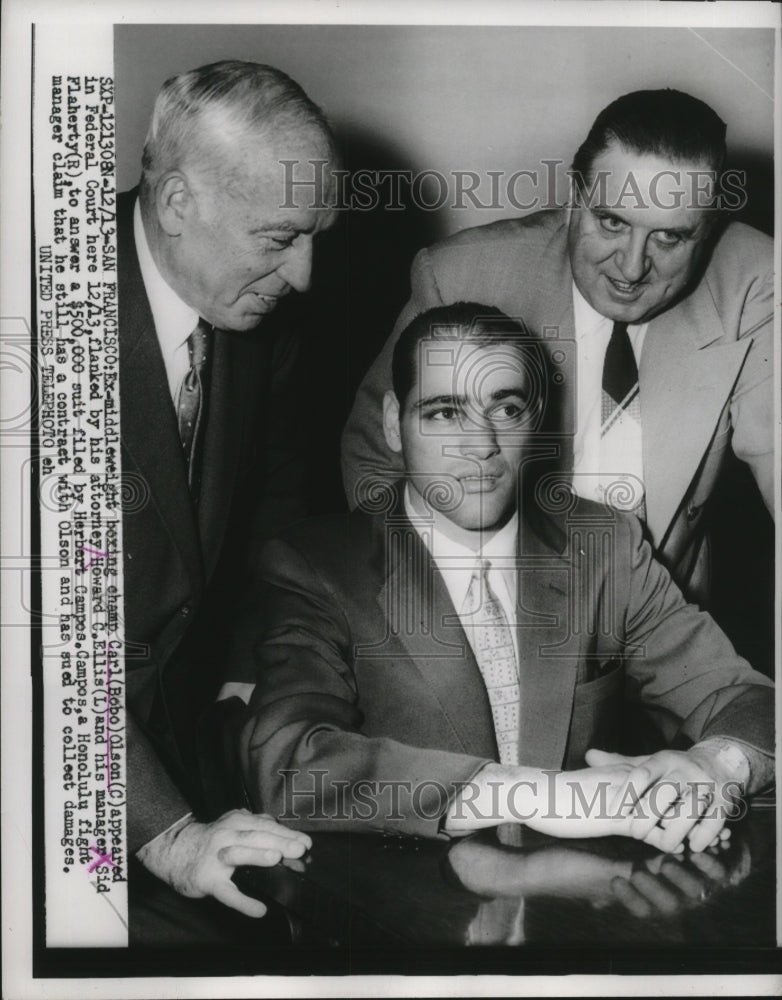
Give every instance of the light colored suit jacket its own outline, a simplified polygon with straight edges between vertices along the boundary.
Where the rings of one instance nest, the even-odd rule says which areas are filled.
[[[774,510],[772,239],[745,225],[730,222],[715,244],[700,281],[682,300],[650,322],[641,359],[639,379],[643,426],[643,458],[648,528],[656,553],[691,600],[703,601],[707,592],[707,555],[701,518],[702,508],[715,486],[728,446],[749,465],[769,510]],[[522,318],[547,346],[552,368],[547,404],[555,419],[557,466],[566,475],[571,471],[575,405],[575,353],[571,271],[567,245],[567,217],[561,209],[467,230],[417,254],[411,273],[412,294],[388,341],[360,387],[343,436],[343,479],[351,508],[371,493],[371,481],[401,475],[398,457],[387,449],[381,428],[382,395],[391,385],[391,356],[398,336],[414,316],[433,306],[467,300],[496,307],[513,317]]]
[[[240,757],[252,806],[303,828],[393,830],[433,837],[454,790],[497,756],[491,711],[481,674],[440,574],[417,533],[389,491],[379,513],[304,521],[267,545],[262,558],[264,631],[256,647],[257,683],[241,738]],[[582,766],[587,748],[628,749],[628,705],[641,705],[655,733],[656,747],[720,735],[741,740],[768,754],[773,753],[773,685],[741,659],[709,615],[686,603],[664,568],[654,559],[636,518],[575,498],[560,515],[546,515],[530,503],[520,528],[518,634],[520,681],[519,760],[524,765],[556,769]],[[389,792],[373,812],[371,787],[361,782],[401,782],[398,816],[390,816]]]

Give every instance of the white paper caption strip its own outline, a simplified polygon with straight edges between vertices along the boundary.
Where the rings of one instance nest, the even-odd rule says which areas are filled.
[[[46,943],[54,947],[127,945],[127,904],[125,714],[122,593],[122,487],[120,462],[113,35],[111,26],[41,25],[35,31],[34,151],[35,249],[38,284],[39,411],[45,812]]]

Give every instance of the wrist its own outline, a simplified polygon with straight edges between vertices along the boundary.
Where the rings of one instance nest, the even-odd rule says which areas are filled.
[[[748,788],[751,776],[751,768],[747,756],[738,745],[726,739],[712,738],[698,743],[690,749],[689,755],[695,759],[714,780],[727,784],[733,784],[744,791]]]
[[[542,774],[538,769],[489,763],[461,788],[449,808],[444,825],[446,832],[453,834],[502,824],[524,822],[536,814]]]

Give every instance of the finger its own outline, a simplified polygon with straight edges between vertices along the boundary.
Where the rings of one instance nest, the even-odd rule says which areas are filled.
[[[679,843],[673,850],[663,844],[664,831],[661,827],[655,826],[648,831],[647,835],[643,838],[643,842],[659,850],[674,854],[680,854],[684,852],[684,843]]]
[[[694,854],[702,851],[717,837],[725,822],[723,810],[711,808],[701,819],[689,834],[689,847]]]
[[[241,829],[262,832],[268,832],[284,839],[303,843],[306,849],[310,849],[312,845],[311,839],[305,832],[282,825],[270,816],[264,814],[250,815],[245,817],[246,822],[242,825]]]
[[[242,865],[252,865],[262,867],[272,867],[282,861],[282,853],[278,850],[271,848],[261,848],[249,846],[232,845],[220,849],[217,854],[218,860],[227,865],[234,867]]]
[[[640,799],[630,814],[628,834],[636,839],[646,841],[652,830],[656,828],[660,830],[658,847],[663,850],[670,849],[676,846],[673,842],[673,838],[669,837],[670,844],[666,844],[663,839],[664,829],[662,822],[664,817],[672,817],[675,806],[678,800],[678,786],[672,782],[665,781],[656,784],[644,795]]]
[[[293,871],[300,874],[304,873],[307,867],[304,861],[294,858],[289,859],[283,859],[283,865]]]
[[[693,854],[688,858],[688,863],[702,874],[712,883],[720,884],[723,883],[727,876],[727,871],[723,863],[712,855],[701,852],[702,853]]]
[[[232,829],[238,829],[243,827],[247,821],[252,821],[255,815],[243,808],[241,809],[235,809],[223,814],[223,815],[211,825],[218,827]]]
[[[595,767],[601,767],[621,763],[634,765],[646,759],[642,757],[631,757],[616,753],[602,750],[596,748],[592,748],[586,751],[585,760],[588,766]]]
[[[745,843],[738,844],[738,858],[732,861],[728,879],[728,884],[733,885],[738,885],[748,876],[752,868],[751,855],[748,845]]]
[[[229,907],[238,911],[251,918],[260,918],[266,914],[267,908],[262,902],[246,895],[241,892],[232,881],[226,879],[220,881],[213,889],[212,894],[218,901]]]
[[[633,888],[628,881],[620,877],[615,877],[611,883],[611,887],[617,899],[635,916],[641,918],[647,918],[651,916],[653,912],[652,908],[646,899]]]
[[[650,754],[642,754],[633,757],[629,754],[623,753],[617,753],[612,750],[601,750],[597,747],[590,747],[584,755],[584,759],[590,767],[602,767],[607,764],[629,764],[631,767],[637,764],[642,764],[649,759]]]
[[[676,894],[662,884],[660,880],[655,878],[645,871],[637,871],[631,877],[631,883],[634,888],[651,903],[655,910],[666,915],[670,915],[678,911],[680,905]]]
[[[303,842],[308,850],[312,845],[311,838],[304,832],[283,825],[267,813],[254,814],[245,809],[237,809],[223,815],[214,825],[232,830],[244,830],[260,832],[269,832],[283,838]]]
[[[263,829],[270,829],[278,835],[293,839],[302,840],[310,847],[312,843],[311,838],[303,831],[281,824],[273,817],[267,813],[253,815],[254,821],[263,821]]]
[[[628,817],[633,812],[648,786],[650,774],[642,766],[632,768],[615,792],[608,807],[611,814],[620,817]]]
[[[235,833],[230,841],[222,846],[238,845],[262,849],[270,849],[279,851],[284,857],[301,857],[307,850],[307,844],[302,840],[283,837],[276,831],[239,830]]]
[[[731,834],[730,828],[726,826],[723,826],[718,835],[713,839],[709,845],[709,848],[719,848],[721,845],[728,846]]]
[[[704,822],[704,817],[714,813],[713,792],[709,789],[704,789],[697,783],[689,781],[681,783],[682,793],[679,800],[670,812],[666,813],[660,821],[660,826],[663,831],[661,842],[661,850],[670,851],[688,839],[691,847],[694,838],[699,850],[705,849],[719,830],[719,825]]]
[[[635,806],[642,800],[646,792],[664,777],[669,766],[661,754],[646,758],[641,758],[639,763],[634,764],[626,778],[623,785],[615,795],[610,808],[614,810],[621,808],[624,815],[630,814]]]
[[[651,788],[645,798],[645,804],[648,804],[647,812],[655,821],[652,825],[660,824],[664,828],[680,814],[682,805],[680,797],[681,786],[673,779],[658,782]]]
[[[644,861],[644,865],[647,871],[649,871],[651,875],[655,876],[659,875],[663,864],[667,859],[665,855],[661,854],[658,854]]]
[[[661,869],[661,875],[692,901],[699,901],[702,897],[704,886],[702,879],[697,878],[678,860],[674,860],[669,857],[665,857]]]

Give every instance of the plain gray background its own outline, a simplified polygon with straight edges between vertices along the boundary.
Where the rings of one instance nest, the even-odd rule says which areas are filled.
[[[621,93],[638,89],[674,86],[708,102],[727,123],[731,163],[749,169],[750,189],[770,198],[773,145],[773,31],[765,29],[738,29],[424,26],[136,25],[115,28],[115,61],[118,125],[118,188],[125,191],[138,181],[141,149],[155,95],[167,76],[222,58],[238,58],[269,63],[289,73],[325,111],[334,124],[350,167],[451,171],[540,169],[541,160],[561,157],[567,165],[598,111]],[[429,214],[427,236],[438,236],[520,212],[509,203],[503,210],[447,207]],[[751,205],[749,219],[769,232],[773,215],[769,205]],[[518,190],[523,199],[530,190],[521,184]],[[488,187],[479,199],[489,202]]]

